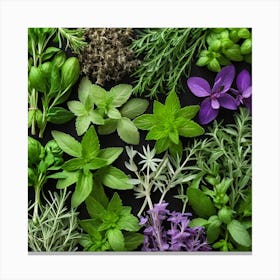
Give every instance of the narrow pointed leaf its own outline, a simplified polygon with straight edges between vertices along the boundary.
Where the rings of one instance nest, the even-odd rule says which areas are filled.
[[[96,157],[98,154],[100,149],[99,140],[95,130],[93,126],[91,126],[87,131],[85,135],[83,136],[81,144],[82,146],[82,153],[84,158],[90,159]]]

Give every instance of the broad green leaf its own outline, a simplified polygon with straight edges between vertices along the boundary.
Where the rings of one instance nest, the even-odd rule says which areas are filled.
[[[125,247],[127,251],[132,251],[136,249],[142,244],[144,240],[144,236],[142,234],[138,233],[130,233],[130,232],[125,234]]]
[[[170,142],[169,137],[165,137],[165,138],[160,139],[156,141],[155,147],[156,151],[157,154],[161,153],[167,150],[170,144]]]
[[[90,110],[89,117],[91,122],[98,125],[102,125],[104,124],[104,120],[102,116],[97,112],[93,110],[91,112]]]
[[[53,107],[48,110],[47,117],[48,122],[56,124],[63,124],[69,121],[74,117],[73,113],[61,107]]]
[[[177,145],[179,144],[179,135],[177,129],[173,129],[169,131],[169,137],[172,142]]]
[[[85,104],[84,102],[84,106],[87,112],[89,112],[94,108],[94,104],[92,96],[88,96],[86,99]]]
[[[104,191],[104,189],[102,185],[98,182],[95,180],[93,180],[93,189],[91,195],[93,198],[97,198],[99,203],[105,208],[107,208],[109,201]]]
[[[125,250],[125,246],[124,237],[121,231],[120,230],[115,228],[116,229],[111,229],[107,231],[107,235],[109,243],[114,251],[121,251]]]
[[[123,151],[123,148],[121,147],[113,147],[109,148],[101,149],[98,154],[98,157],[106,160],[108,165],[109,165],[115,161],[120,155]]]
[[[179,108],[181,108],[179,99],[175,91],[171,91],[168,95],[165,102],[165,106],[167,110],[174,113],[179,110],[181,109]]]
[[[80,174],[80,175],[77,182],[75,190],[72,196],[71,203],[72,207],[75,208],[79,206],[82,202],[86,200],[86,199],[92,191],[93,181],[92,173],[88,172],[88,173],[85,174],[85,173]]]
[[[73,171],[77,170],[82,169],[85,163],[85,160],[82,158],[74,158],[72,159],[71,159],[67,161],[62,165],[62,169],[66,170],[67,171]]]
[[[122,202],[117,192],[114,192],[114,194],[108,205],[108,206],[107,210],[112,212],[115,213],[119,213],[122,209]]]
[[[121,108],[121,110],[120,111],[122,116],[131,119],[133,119],[138,116],[144,113],[148,107],[149,103],[147,100],[138,98],[134,98],[130,100]]]
[[[90,159],[91,159],[97,156],[100,150],[99,140],[94,127],[92,126],[90,126],[90,127],[87,131],[83,137],[81,142],[82,148],[82,152],[83,158]]]
[[[78,136],[80,136],[85,133],[90,125],[91,121],[91,119],[89,115],[83,115],[85,116],[80,116],[76,118],[76,120],[75,125]]]
[[[81,157],[82,153],[82,147],[80,143],[71,136],[65,133],[59,131],[55,131],[55,130],[51,132],[52,135],[55,140],[60,148],[66,153],[74,157]]]
[[[125,117],[122,117],[118,122],[117,127],[117,131],[120,138],[125,142],[129,144],[135,144],[133,145],[139,144],[140,136],[137,128],[133,122],[129,119]]]
[[[155,124],[155,116],[152,114],[143,114],[145,115],[138,116],[138,117],[133,120],[135,121],[133,121],[137,128],[144,130],[150,130]]]
[[[99,169],[108,165],[107,161],[104,159],[93,157],[95,158],[91,158],[91,161],[85,164],[84,166],[84,170],[92,170]]]
[[[192,106],[187,106],[181,109],[177,112],[175,116],[178,117],[182,117],[186,119],[190,119],[189,120],[196,116],[196,115],[198,112],[200,108],[200,106],[198,105],[190,105]]]
[[[138,219],[131,214],[130,214],[120,217],[120,218],[117,224],[118,228],[122,230],[131,231],[138,231],[139,229],[140,228]]]
[[[113,107],[111,108],[110,108],[107,114],[109,118],[118,120],[119,119],[121,118],[121,114],[120,114],[119,110]]]
[[[212,242],[216,241],[220,234],[221,228],[220,230],[221,223],[218,217],[216,215],[214,216],[213,216],[208,220],[209,224],[207,228],[207,241],[210,243],[214,243]]]
[[[226,226],[230,234],[235,241],[239,244],[243,246],[247,247],[251,246],[251,238],[248,232],[244,226],[238,221],[236,220],[234,220]]]
[[[204,129],[198,124],[193,121],[189,120],[186,120],[184,126],[178,128],[179,135],[186,137],[194,137],[202,135],[204,133]]]
[[[98,202],[95,198],[90,195],[90,196],[87,197],[86,202],[85,200],[87,210],[90,216],[91,217],[97,219],[102,220],[102,218],[106,213],[106,211],[102,204]]]
[[[83,77],[81,81],[78,88],[78,97],[81,102],[81,103],[85,104],[88,97],[92,99],[93,102],[93,89],[92,84],[88,78],[87,77]]]
[[[96,172],[96,176],[98,176],[100,182],[106,186],[114,189],[118,189],[122,190],[131,189],[133,188],[133,186],[130,182],[129,179],[125,173],[115,167],[109,166],[110,167],[105,167],[101,169]]]
[[[50,82],[51,86],[48,94],[49,96],[53,96],[57,94],[57,93],[60,89],[61,83],[61,79],[60,75],[59,68],[53,65],[50,78]]]
[[[109,90],[109,95],[113,97],[112,104],[115,107],[119,107],[121,106],[128,100],[132,93],[132,87],[131,85],[123,84],[119,84],[119,85],[112,87],[110,91]]]
[[[68,176],[63,179],[59,179],[57,182],[56,187],[58,189],[63,189],[69,186],[70,186],[78,181],[79,175],[81,173],[77,172],[72,172],[62,171],[65,172],[67,175]]]
[[[205,195],[201,190],[192,188],[188,188],[187,193],[187,197],[188,195],[189,202],[193,209],[199,216],[199,217],[206,218],[207,218],[215,214],[215,209],[210,198]]]
[[[165,106],[161,103],[159,101],[155,100],[153,104],[153,113],[157,115],[164,115],[166,110]]]
[[[112,133],[116,130],[118,122],[118,120],[108,119],[107,118],[104,122],[104,125],[98,127],[98,133],[101,135],[107,135]]]
[[[107,98],[108,92],[106,90],[99,86],[95,84],[93,84],[92,87],[92,93],[94,102],[98,107],[100,106],[104,106],[107,102]]]
[[[81,102],[77,101],[70,101],[66,103],[68,104],[67,105],[69,109],[69,110],[75,114],[75,116],[83,116],[87,114],[87,110],[86,110],[84,105]]]
[[[146,136],[146,140],[158,140],[164,138],[170,134],[166,131],[166,130],[164,126],[165,125],[159,124],[150,129],[150,130]]]
[[[88,220],[81,220],[80,219],[79,224],[82,228],[85,231],[92,237],[96,240],[100,240],[102,239],[102,235],[97,231],[97,229],[100,224],[100,222],[96,220],[90,219],[86,219]]]
[[[204,226],[208,224],[208,220],[201,218],[194,218],[196,219],[192,219],[189,224],[190,227],[197,227]]]

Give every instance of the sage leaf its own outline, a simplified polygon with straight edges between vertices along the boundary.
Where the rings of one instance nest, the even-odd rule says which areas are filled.
[[[112,97],[112,105],[115,107],[119,107],[123,105],[128,100],[132,93],[132,86],[130,85],[124,84],[120,84],[111,88],[109,92],[109,96]]]

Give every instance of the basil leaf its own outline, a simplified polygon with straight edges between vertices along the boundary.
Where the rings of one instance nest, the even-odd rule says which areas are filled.
[[[142,234],[138,233],[130,233],[130,232],[125,234],[125,246],[126,250],[131,251],[135,250],[136,249],[142,244],[144,240],[144,236]]]
[[[78,136],[80,136],[85,133],[90,125],[91,121],[91,119],[89,115],[83,115],[85,116],[80,116],[76,118],[76,120],[75,125]]]
[[[118,122],[117,127],[117,131],[120,138],[125,142],[129,144],[135,144],[133,145],[139,144],[140,138],[139,132],[133,122],[129,119],[125,117],[122,117]]]
[[[91,196],[88,196],[85,202],[87,210],[88,214],[89,212],[90,217],[97,219],[102,220],[102,217],[106,214],[106,210],[105,209],[96,199]]]
[[[119,229],[113,228],[115,229],[110,229],[107,231],[107,235],[108,239],[110,245],[114,251],[122,251],[126,248],[125,247],[124,237],[122,233]]]
[[[108,148],[100,150],[98,154],[98,157],[106,160],[108,165],[114,162],[120,155],[123,151],[123,148],[121,147],[110,147],[112,148]]]
[[[227,226],[227,228],[230,234],[235,241],[239,244],[243,246],[247,247],[251,246],[251,239],[249,234],[245,227],[238,221],[236,220],[232,220]]]
[[[93,158],[92,157],[91,162],[88,163],[83,167],[88,170],[92,170],[99,169],[108,165],[107,161],[104,159],[97,158]]]
[[[118,122],[118,120],[108,119],[107,118],[104,122],[104,125],[98,127],[98,133],[101,135],[107,135],[112,133],[116,130]]]
[[[80,143],[71,136],[65,133],[58,131],[52,131],[51,133],[53,137],[57,143],[60,148],[66,153],[74,157],[81,157],[82,153],[82,147]]]
[[[83,115],[87,114],[87,110],[86,110],[84,105],[81,102],[77,101],[69,101],[68,103],[67,101],[67,105],[69,109],[69,110],[75,114],[75,116],[85,116]]]
[[[155,116],[152,114],[144,114],[134,119],[134,121],[133,121],[137,128],[144,130],[149,130],[154,126],[155,122]]]
[[[82,148],[82,154],[85,159],[91,159],[97,156],[99,152],[100,149],[99,140],[95,130],[93,126],[91,126],[83,137],[81,142]]]
[[[132,86],[130,85],[124,84],[120,84],[111,88],[111,89],[109,92],[109,96],[113,98],[112,103],[113,106],[115,107],[119,107],[125,103],[128,100],[132,93]]]
[[[189,120],[186,120],[184,125],[178,128],[179,135],[186,137],[193,137],[201,135],[204,133],[204,129],[198,124],[193,121]]]
[[[122,116],[131,119],[133,119],[138,116],[144,113],[148,107],[149,103],[147,100],[138,98],[134,98],[130,100],[121,108],[121,110],[120,111]]]
[[[53,107],[49,109],[47,115],[47,120],[51,123],[57,124],[61,124],[65,123],[69,121],[74,117],[73,113],[61,107]]]
[[[210,198],[205,195],[201,190],[192,188],[188,188],[187,193],[188,198],[191,206],[196,213],[197,214],[201,217],[203,218],[207,218],[215,214],[215,209]]]
[[[88,172],[88,173],[85,174],[85,173],[80,174],[79,178],[78,179],[75,190],[72,196],[71,203],[72,207],[75,208],[79,206],[82,202],[86,200],[87,196],[88,197],[92,190],[93,180],[92,173]]]

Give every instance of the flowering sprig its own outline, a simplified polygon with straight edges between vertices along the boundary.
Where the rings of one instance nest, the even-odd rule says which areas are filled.
[[[145,226],[144,233],[144,241],[142,251],[208,251],[212,248],[208,245],[203,227],[189,227],[191,213],[170,212],[167,208],[168,203],[162,202],[154,205],[153,209],[147,211],[148,215],[140,218],[140,225]]]

